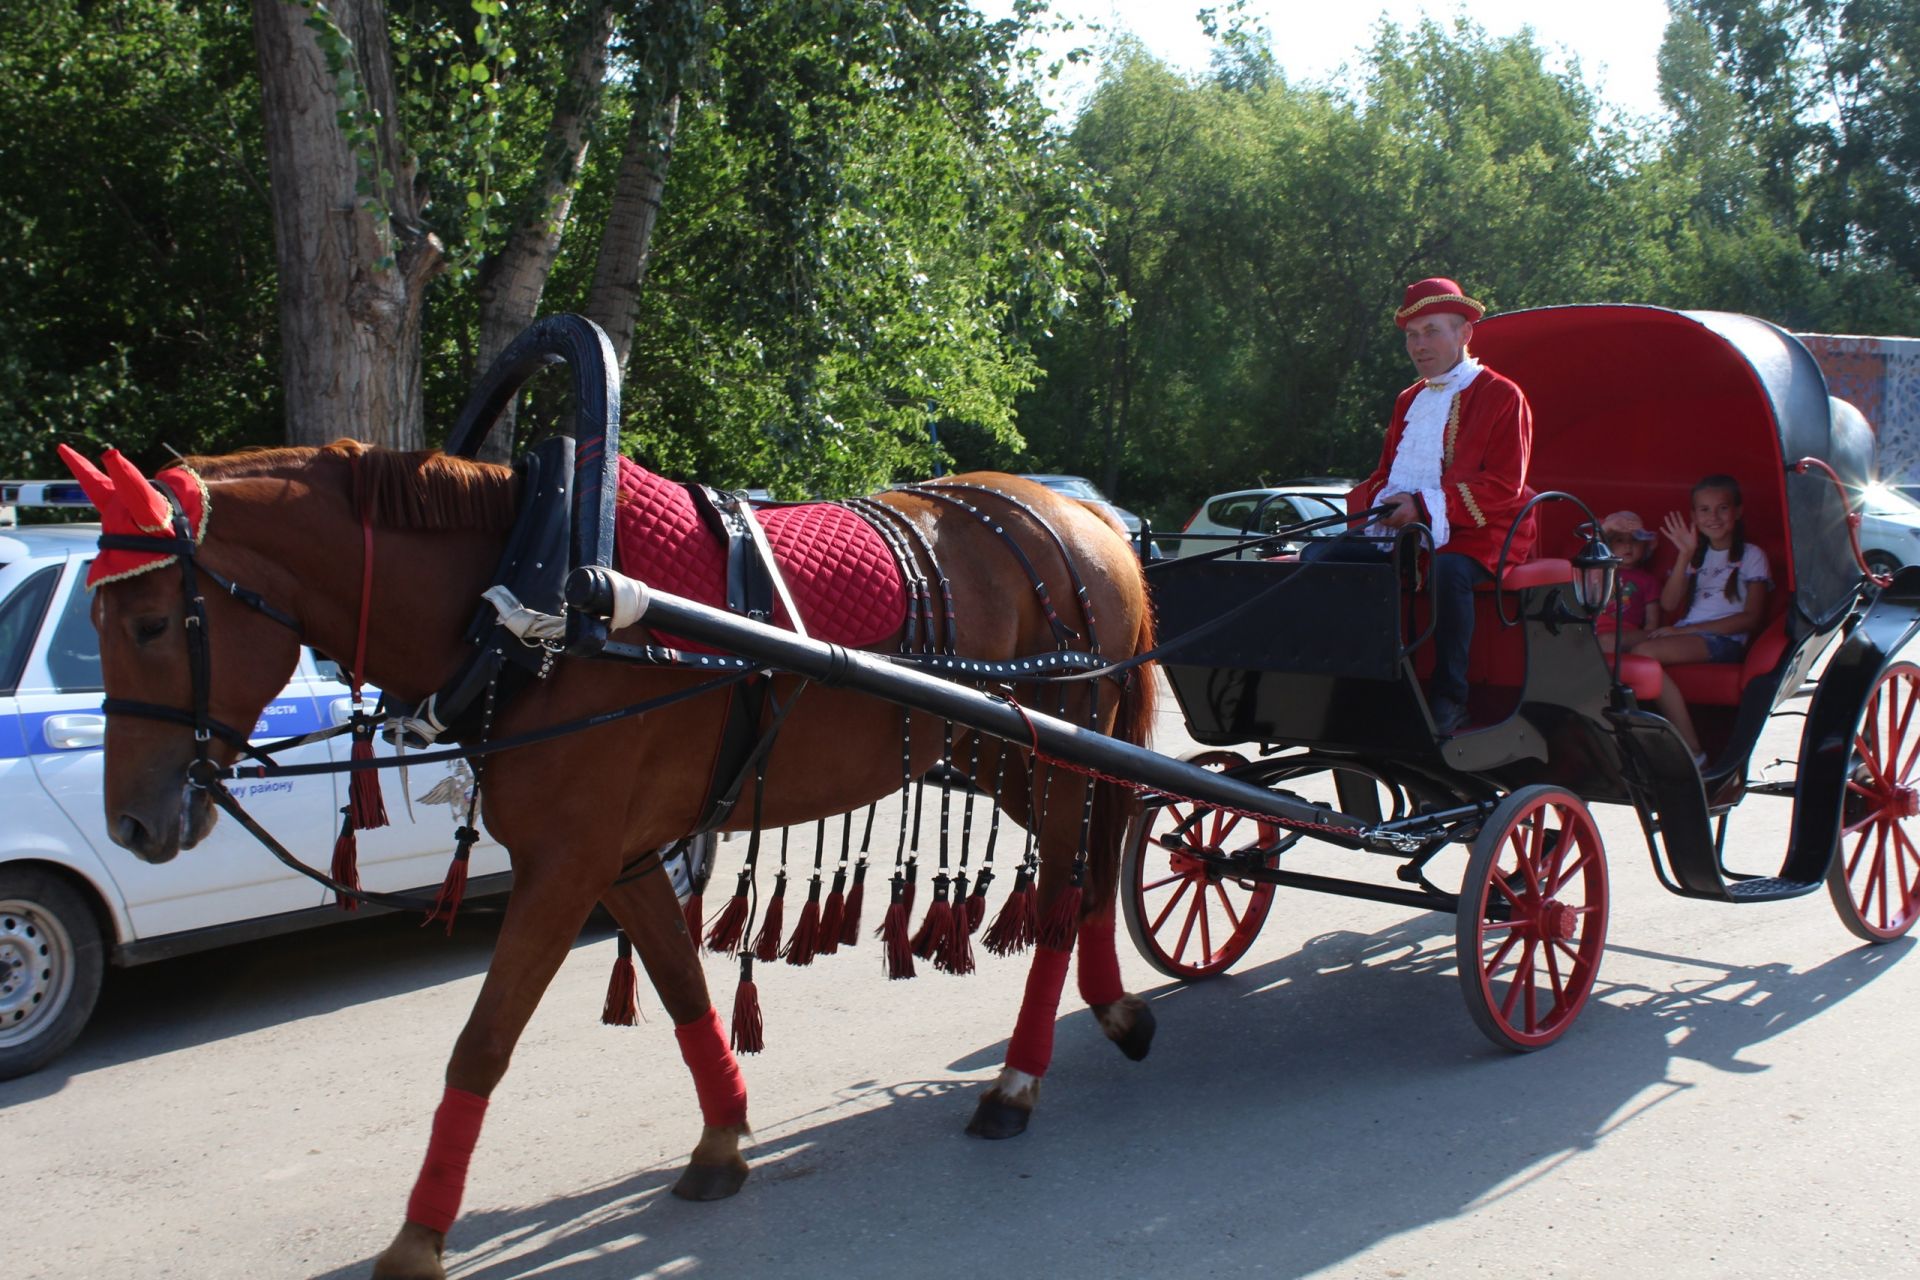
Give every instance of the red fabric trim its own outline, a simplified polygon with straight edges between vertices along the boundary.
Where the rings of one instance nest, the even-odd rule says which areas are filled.
[[[407,1220],[445,1235],[457,1216],[464,1191],[471,1155],[477,1141],[488,1103],[486,1098],[448,1085],[435,1115],[428,1151],[408,1202]]]
[[[1069,961],[1069,953],[1065,950],[1041,946],[1036,948],[1030,968],[1023,1000],[1005,1059],[1005,1066],[1036,1077],[1043,1076],[1050,1065],[1053,1048],[1054,1028]]]
[[[1085,917],[1079,925],[1077,975],[1080,994],[1089,1005],[1108,1005],[1120,1000],[1126,993],[1121,980],[1116,950],[1116,925],[1114,911],[1110,908],[1103,912]]]
[[[747,1113],[747,1090],[737,1060],[729,1047],[727,1032],[716,1009],[710,1005],[705,1014],[689,1023],[674,1028],[683,1059],[692,1075],[704,1122],[715,1127],[745,1126]]]
[[[898,632],[904,624],[907,598],[900,571],[885,541],[864,519],[842,506],[817,503],[764,510],[759,519],[811,637],[854,647],[876,645]],[[656,588],[719,608],[725,602],[726,550],[702,521],[687,490],[623,458],[619,466],[616,520],[616,562],[621,571]],[[714,650],[662,634],[660,642],[704,653]],[[783,604],[776,604],[774,624],[792,628]]]

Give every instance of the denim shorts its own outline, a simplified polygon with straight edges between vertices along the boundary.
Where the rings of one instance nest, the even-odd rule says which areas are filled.
[[[1714,663],[1732,663],[1742,661],[1747,646],[1744,638],[1720,633],[1706,632],[1696,633],[1705,644],[1707,649],[1706,661]]]

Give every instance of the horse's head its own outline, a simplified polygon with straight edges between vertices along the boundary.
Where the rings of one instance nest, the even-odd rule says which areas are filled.
[[[102,513],[103,549],[88,577],[95,594],[91,616],[99,633],[108,716],[104,781],[107,828],[112,840],[147,862],[166,862],[207,835],[217,817],[207,790],[190,784],[199,759],[220,767],[232,762],[265,706],[281,690],[298,660],[298,639],[293,631],[228,591],[220,568],[232,551],[208,539],[211,496],[193,473],[182,468],[160,474],[186,519],[191,539],[173,542],[174,505],[125,458],[110,449],[104,473],[63,445],[62,456]],[[152,539],[151,547],[113,545],[125,538]]]

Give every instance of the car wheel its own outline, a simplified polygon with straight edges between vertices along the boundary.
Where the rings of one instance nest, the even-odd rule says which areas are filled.
[[[1900,560],[1888,552],[1877,550],[1871,550],[1864,553],[1864,559],[1869,571],[1876,576],[1890,577],[1902,567]]]
[[[100,929],[86,902],[70,884],[46,870],[0,866],[0,1079],[11,1079],[35,1071],[65,1051],[81,1033],[95,1006],[103,977],[104,959]]]

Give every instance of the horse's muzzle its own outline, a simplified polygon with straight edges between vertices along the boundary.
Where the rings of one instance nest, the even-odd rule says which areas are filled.
[[[161,864],[172,860],[182,849],[195,847],[211,830],[219,814],[204,791],[189,788],[182,793],[178,809],[170,815],[171,821],[153,821],[124,809],[111,824],[110,834],[114,842],[144,861],[153,864]]]

